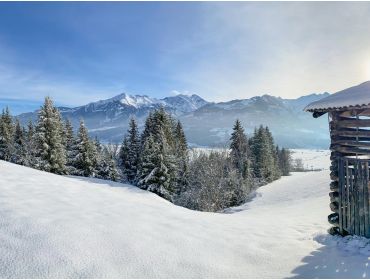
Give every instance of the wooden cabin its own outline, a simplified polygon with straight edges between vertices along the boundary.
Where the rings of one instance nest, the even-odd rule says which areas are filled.
[[[370,237],[370,211],[369,207],[370,193],[369,171],[370,159],[370,81],[359,85],[343,90],[308,105],[304,110],[312,113],[314,118],[322,117],[328,112],[328,116],[331,144],[330,143],[331,157],[330,176],[331,180],[330,187],[330,208],[333,213],[328,216],[328,220],[332,227],[328,232],[332,234],[351,235],[357,235],[366,237]]]

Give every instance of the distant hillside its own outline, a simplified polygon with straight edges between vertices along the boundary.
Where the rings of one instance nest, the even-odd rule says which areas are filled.
[[[84,119],[87,126],[92,136],[98,136],[103,142],[121,142],[123,136],[127,129],[128,120],[132,115],[137,119],[140,126],[142,126],[146,117],[150,111],[161,106],[181,120],[183,124],[189,143],[194,146],[223,146],[227,144],[234,121],[238,118],[245,127],[247,133],[251,133],[255,127],[261,124],[268,125],[271,129],[278,144],[282,146],[294,148],[327,148],[329,139],[327,127],[327,122],[326,118],[313,119],[309,113],[303,112],[303,108],[309,103],[329,95],[328,93],[307,95],[296,99],[284,99],[268,95],[258,96],[247,99],[235,100],[227,102],[211,103],[196,95],[180,95],[168,97],[161,99],[152,98],[144,95],[129,95],[123,93],[112,98],[73,108],[59,107],[64,118],[69,118],[77,129],[80,119]],[[37,111],[25,113],[18,116],[23,123],[37,119]]]
[[[303,108],[309,103],[313,101],[318,100],[329,95],[327,92],[323,94],[314,94],[301,97],[297,99],[284,99],[267,95],[254,97],[249,99],[239,100],[234,100],[229,102],[215,103],[208,104],[193,112],[182,115],[179,118],[183,123],[189,142],[199,145],[212,146],[224,145],[229,139],[234,121],[238,118],[246,129],[246,133],[252,133],[255,127],[261,124],[269,126],[278,144],[286,147],[297,148],[327,148],[329,139],[328,131],[327,118],[314,119],[310,113],[303,112]]]

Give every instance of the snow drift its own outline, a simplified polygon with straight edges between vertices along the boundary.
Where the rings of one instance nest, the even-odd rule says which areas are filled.
[[[93,179],[59,176],[0,161],[0,278],[184,278],[240,278],[325,277],[329,278],[368,277],[370,246],[364,238],[340,238],[328,236],[325,231],[329,226],[325,220],[329,211],[328,187],[329,179],[327,171],[294,174],[260,188],[251,202],[223,213],[209,213],[192,211],[172,204],[153,194],[128,185]]]

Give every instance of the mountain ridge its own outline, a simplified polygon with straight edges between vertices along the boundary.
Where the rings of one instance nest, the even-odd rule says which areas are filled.
[[[323,126],[320,121],[315,123],[311,116],[303,111],[304,106],[313,101],[326,97],[328,93],[306,95],[295,99],[286,99],[266,94],[245,99],[237,99],[224,102],[208,102],[197,94],[187,95],[181,94],[160,99],[150,97],[146,95],[131,95],[122,93],[111,98],[88,103],[88,104],[72,108],[66,107],[59,107],[63,117],[70,119],[75,129],[82,118],[89,130],[91,135],[99,137],[104,142],[120,142],[127,129],[128,121],[131,116],[136,118],[140,127],[144,124],[145,119],[150,111],[162,106],[182,122],[190,144],[196,146],[221,146],[227,143],[232,126],[236,118],[240,119],[245,127],[247,133],[251,133],[256,126],[263,125],[268,125],[276,137],[278,144],[288,147],[297,148],[305,148],[309,145],[313,147],[325,147],[327,140],[322,132]],[[17,115],[22,123],[27,123],[29,119],[36,120],[37,116],[37,111]],[[318,133],[312,133],[319,126]],[[286,132],[292,139],[284,135]],[[290,126],[292,131],[288,132]]]

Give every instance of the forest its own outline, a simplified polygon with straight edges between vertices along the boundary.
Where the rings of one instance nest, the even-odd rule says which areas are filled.
[[[181,123],[162,108],[156,109],[149,113],[141,133],[134,118],[129,120],[129,129],[122,140],[122,144],[103,144],[96,138],[90,138],[86,127],[82,119],[76,133],[69,120],[63,120],[60,113],[50,98],[46,96],[44,104],[40,109],[36,124],[30,121],[27,126],[22,126],[18,119],[14,119],[7,108],[2,111],[0,122],[0,159],[40,170],[57,174],[90,177],[127,183],[152,192],[175,204],[194,210],[215,212],[244,203],[252,192],[259,187],[289,174],[291,170],[291,155],[289,150],[275,145],[273,137],[268,127],[261,126],[255,129],[253,135],[248,138],[240,121],[236,119],[227,149],[221,151],[215,150],[209,152],[189,149]]]

